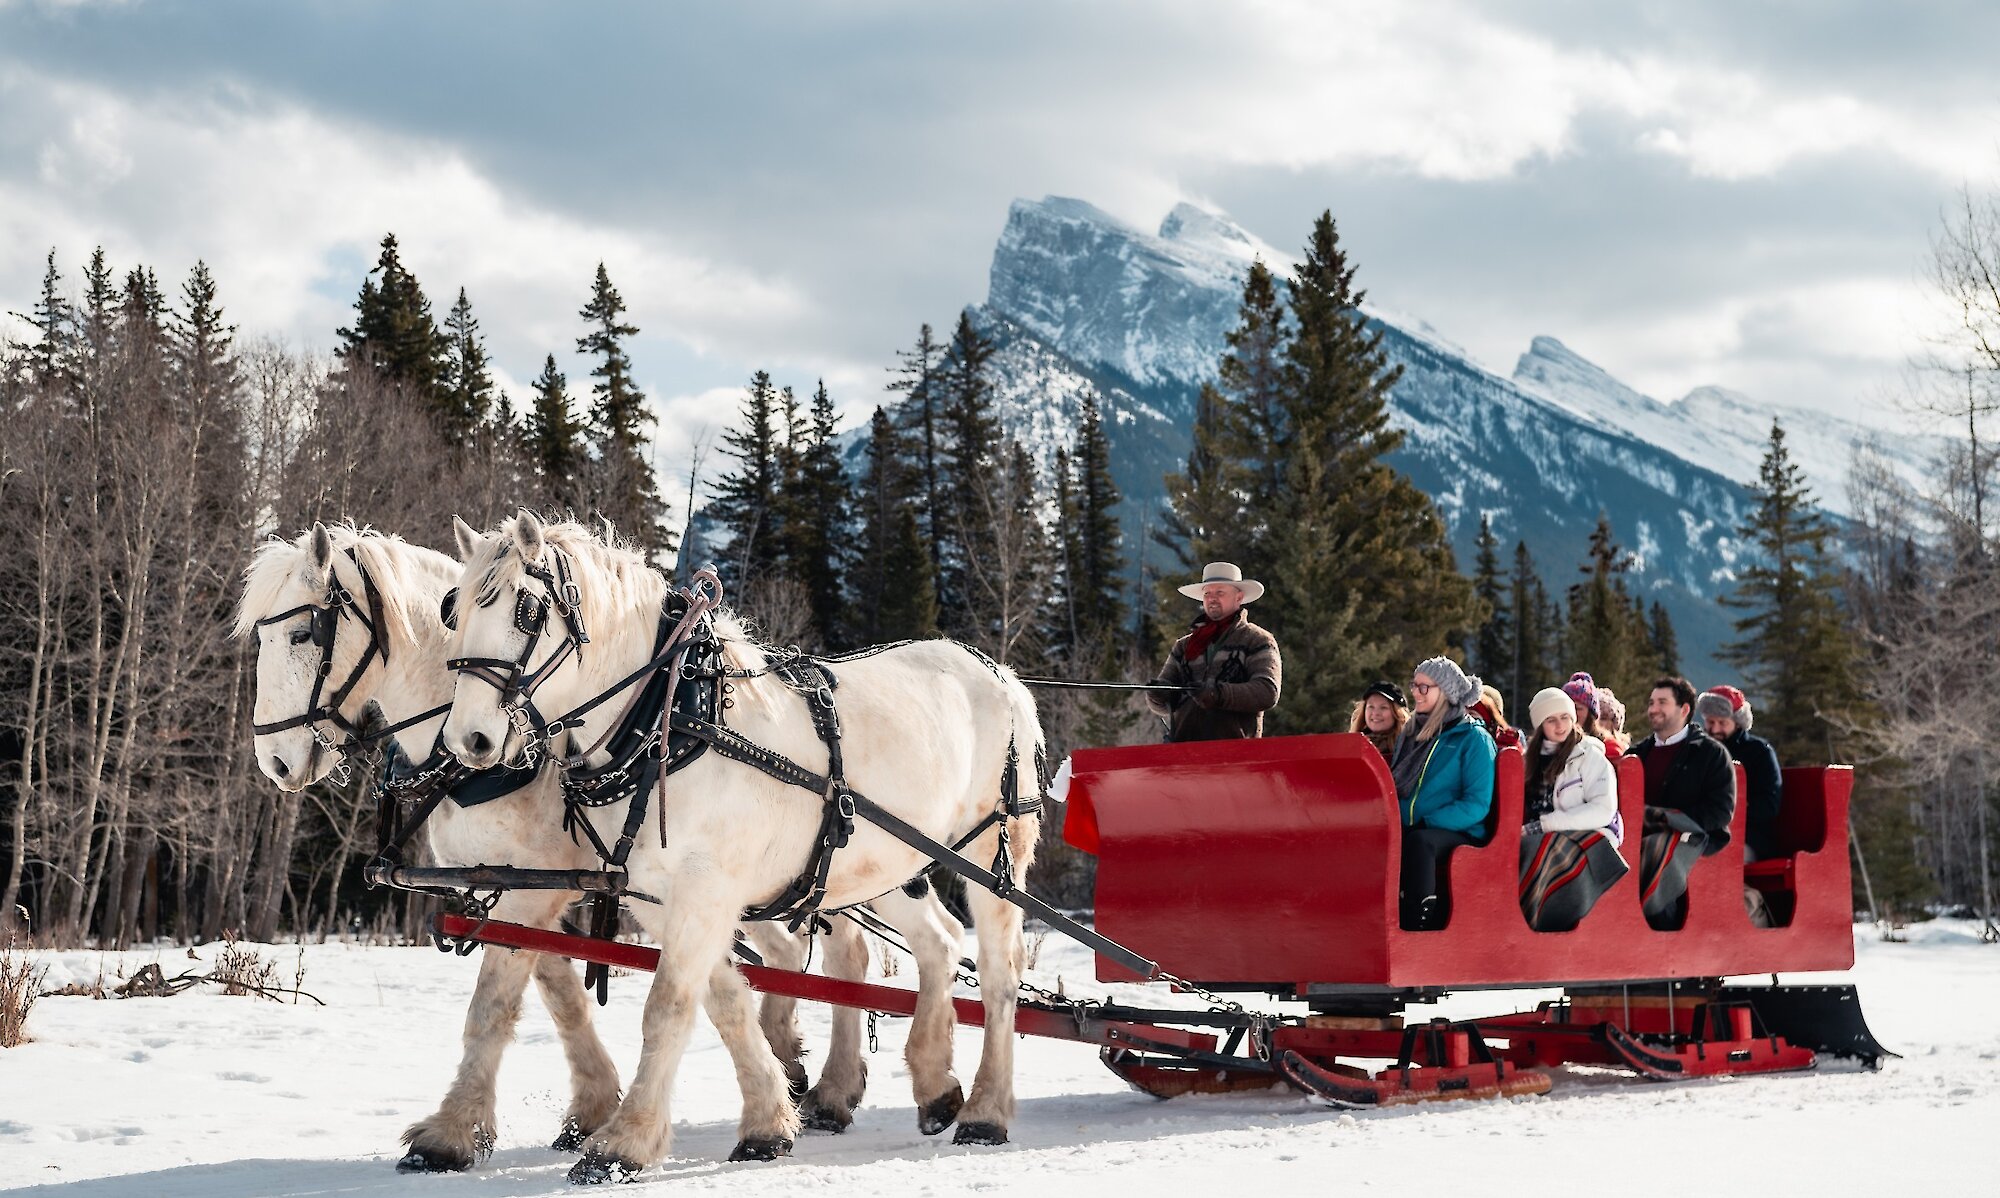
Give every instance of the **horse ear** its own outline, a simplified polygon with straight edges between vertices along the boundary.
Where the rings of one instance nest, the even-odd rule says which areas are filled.
[[[455,514],[453,518],[453,528],[458,557],[461,562],[469,562],[476,551],[482,536],[459,516]]]
[[[545,540],[542,526],[538,519],[529,511],[522,509],[518,514],[513,527],[514,538],[518,549],[524,561],[531,563],[539,562],[543,555]]]
[[[329,577],[333,558],[333,548],[330,536],[323,524],[316,521],[310,535],[310,550],[313,567],[319,578],[323,580]]]

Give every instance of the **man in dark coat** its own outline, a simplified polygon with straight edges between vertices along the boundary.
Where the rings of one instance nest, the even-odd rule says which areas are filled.
[[[1746,834],[1746,860],[1757,861],[1780,855],[1782,848],[1778,841],[1778,822],[1782,801],[1782,773],[1776,752],[1768,740],[1752,734],[1753,712],[1743,692],[1732,686],[1715,686],[1698,697],[1695,708],[1709,734],[1723,744],[1734,761],[1742,766],[1745,774]]]
[[[1250,621],[1244,606],[1264,594],[1263,583],[1243,578],[1240,568],[1230,563],[1211,563],[1200,582],[1180,587],[1181,593],[1202,603],[1202,613],[1189,632],[1175,643],[1155,683],[1182,689],[1180,694],[1147,693],[1148,707],[1168,722],[1166,741],[1174,742],[1261,737],[1263,713],[1277,704],[1281,687],[1281,659],[1274,636]]]
[[[1632,752],[1644,765],[1645,799],[1640,881],[1643,910],[1651,926],[1664,930],[1678,928],[1684,919],[1682,904],[1689,872],[1697,858],[1718,852],[1728,844],[1737,798],[1734,763],[1723,745],[1693,721],[1695,690],[1683,677],[1658,678],[1650,693],[1646,712],[1653,734],[1633,746]]]

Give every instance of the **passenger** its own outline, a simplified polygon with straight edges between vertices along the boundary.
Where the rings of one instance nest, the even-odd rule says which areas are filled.
[[[1497,747],[1519,747],[1521,743],[1521,733],[1509,725],[1505,719],[1503,698],[1497,689],[1488,684],[1482,684],[1479,689],[1479,698],[1472,707],[1472,715],[1481,721],[1495,739]]]
[[[1533,729],[1528,742],[1520,862],[1519,904],[1530,927],[1537,931],[1567,931],[1576,928],[1602,895],[1629,870],[1619,851],[1622,835],[1615,772],[1599,740],[1584,735],[1575,718],[1572,698],[1562,690],[1551,687],[1538,692],[1529,706]]]
[[[1584,734],[1599,740],[1607,748],[1607,755],[1615,757],[1622,754],[1624,748],[1618,745],[1616,753],[1600,725],[1601,709],[1598,697],[1600,693],[1589,673],[1580,671],[1573,674],[1561,689],[1573,699],[1575,717]]]
[[[1364,734],[1386,762],[1391,759],[1397,740],[1409,719],[1409,711],[1403,693],[1390,682],[1378,681],[1367,688],[1354,706],[1349,731]]]
[[[1777,838],[1777,826],[1782,800],[1782,773],[1776,752],[1768,740],[1751,734],[1753,712],[1743,693],[1733,686],[1716,686],[1699,696],[1695,704],[1708,734],[1722,743],[1733,760],[1744,767],[1746,787],[1746,861],[1755,861],[1773,857],[1782,853]]]
[[[1698,724],[1690,724],[1696,692],[1684,678],[1673,676],[1658,678],[1649,696],[1647,715],[1653,734],[1634,745],[1632,752],[1644,763],[1645,801],[1641,851],[1641,907],[1652,927],[1671,931],[1683,922],[1682,904],[1689,873],[1697,857],[1716,853],[1726,846],[1737,799],[1734,768],[1727,751]]]
[[[1599,731],[1608,755],[1615,758],[1630,750],[1631,738],[1625,730],[1626,708],[1610,688],[1599,686],[1596,690]]]
[[[1439,884],[1443,864],[1452,849],[1476,843],[1487,835],[1493,803],[1495,742],[1468,709],[1478,699],[1480,682],[1446,657],[1434,657],[1416,667],[1410,689],[1415,714],[1399,738],[1391,763],[1403,828],[1401,925],[1414,931],[1442,928],[1448,919],[1447,902]]]
[[[1202,603],[1202,612],[1188,634],[1176,641],[1155,683],[1183,689],[1171,702],[1154,691],[1145,696],[1150,709],[1168,722],[1166,741],[1178,742],[1261,737],[1264,712],[1277,704],[1281,685],[1281,658],[1273,635],[1251,622],[1242,608],[1265,593],[1261,582],[1243,579],[1241,569],[1227,562],[1207,565],[1202,581],[1179,587],[1181,593]]]

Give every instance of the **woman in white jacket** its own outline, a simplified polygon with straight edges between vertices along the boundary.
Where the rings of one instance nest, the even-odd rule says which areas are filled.
[[[1520,862],[1520,908],[1531,927],[1538,931],[1571,931],[1628,868],[1619,851],[1622,835],[1615,772],[1601,742],[1578,728],[1572,698],[1561,689],[1547,688],[1537,693],[1529,706],[1533,731],[1525,751],[1526,788]]]

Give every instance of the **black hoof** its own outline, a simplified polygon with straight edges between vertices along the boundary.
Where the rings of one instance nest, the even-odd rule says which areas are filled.
[[[569,1153],[580,1152],[588,1141],[588,1133],[583,1130],[574,1119],[566,1119],[556,1138],[550,1143],[550,1148],[555,1151]]]
[[[399,1173],[427,1173],[460,1172],[469,1169],[473,1162],[469,1156],[437,1148],[412,1149],[397,1162],[396,1168]]]
[[[852,1111],[839,1109],[825,1104],[815,1095],[808,1094],[800,1109],[802,1125],[809,1129],[837,1134],[844,1132],[853,1122]]]
[[[1005,1128],[997,1124],[985,1122],[973,1122],[959,1125],[954,1137],[954,1144],[961,1145],[997,1146],[1008,1143],[1008,1135]]]
[[[964,1103],[963,1092],[961,1086],[955,1085],[951,1089],[923,1105],[919,1112],[919,1128],[923,1135],[937,1135],[953,1124]]]
[[[787,1077],[791,1101],[796,1108],[803,1103],[810,1089],[810,1079],[803,1065],[798,1060],[787,1061],[784,1066]]]
[[[784,1138],[741,1139],[728,1158],[731,1162],[752,1161],[770,1161],[790,1155],[794,1141]]]
[[[643,1170],[642,1166],[611,1155],[592,1151],[587,1153],[568,1171],[567,1180],[571,1185],[599,1185],[614,1181],[627,1182],[634,1180]]]

